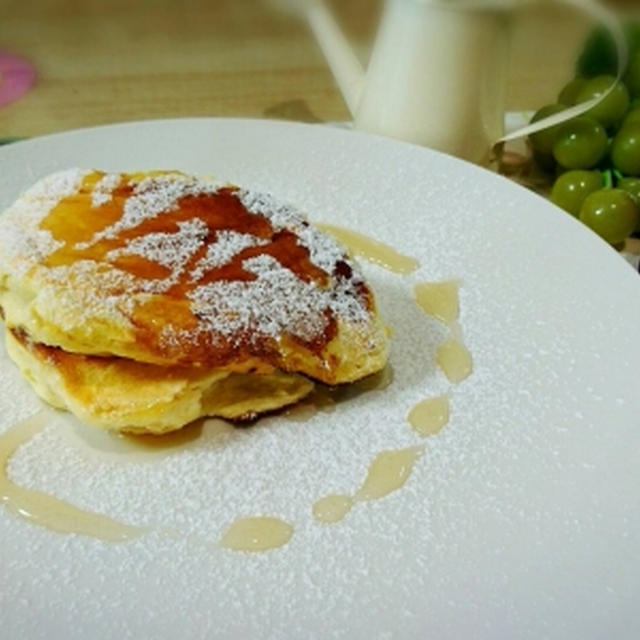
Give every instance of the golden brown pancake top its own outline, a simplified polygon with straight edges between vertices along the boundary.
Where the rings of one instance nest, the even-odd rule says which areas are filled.
[[[311,226],[297,211],[264,194],[206,181],[174,171],[131,174],[91,171],[78,173],[76,188],[68,191],[38,221],[17,244],[35,267],[45,270],[50,278],[59,280],[70,299],[84,296],[86,313],[111,305],[131,323],[135,342],[156,362],[219,365],[258,356],[279,366],[279,344],[283,339],[319,355],[336,335],[338,319],[365,327],[373,315],[373,298],[358,269],[335,242]]]

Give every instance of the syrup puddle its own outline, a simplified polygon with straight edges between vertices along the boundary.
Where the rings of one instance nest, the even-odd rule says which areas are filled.
[[[288,542],[294,532],[291,525],[279,519],[271,517],[248,517],[246,518],[239,518],[234,521],[221,538],[220,545],[224,548],[236,551],[250,551],[255,552],[264,551],[282,546]]]
[[[10,480],[7,474],[8,460],[18,448],[44,429],[50,417],[49,413],[43,410],[0,435],[0,500],[11,513],[33,524],[39,525],[60,533],[76,533],[89,536],[110,542],[121,542],[139,537],[147,533],[148,529],[124,524],[105,516],[80,509],[64,501],[42,492],[21,487]]]
[[[407,420],[416,432],[423,436],[431,436],[437,434],[449,422],[450,410],[448,397],[445,395],[423,399],[412,408],[408,415]]]
[[[43,430],[52,418],[51,411],[43,410],[0,434],[0,502],[14,515],[30,523],[44,527],[55,532],[80,534],[113,543],[129,541],[151,532],[150,528],[124,524],[106,516],[81,509],[65,501],[42,492],[21,487],[12,481],[7,474],[8,461],[18,448]],[[219,545],[230,550],[264,551],[281,546],[287,542],[293,533],[292,526],[275,517],[237,518],[220,540]],[[187,427],[185,434],[170,436],[128,436],[121,442],[104,440],[87,436],[84,442],[97,442],[104,446],[108,442],[118,453],[143,450],[161,452],[173,448],[181,448],[198,437],[202,430],[201,426]],[[159,532],[174,538],[186,537],[181,532],[171,529],[163,529]],[[203,544],[210,544],[202,539],[198,541]],[[98,435],[110,436],[97,431]],[[85,427],[86,431],[91,433],[90,428]]]
[[[401,254],[390,246],[354,231],[330,224],[320,223],[313,223],[317,228],[331,235],[344,245],[355,255],[395,273],[402,274],[408,274],[416,270],[419,265],[418,259]]]
[[[369,467],[365,480],[353,497],[345,495],[331,494],[320,499],[312,506],[312,514],[317,521],[326,524],[338,522],[343,519],[355,503],[380,499],[399,489],[405,484],[411,473],[417,459],[423,454],[425,448],[421,446],[395,450],[383,451],[374,458]]]
[[[423,447],[411,447],[405,449],[386,451],[381,452],[375,457],[368,470],[364,483],[353,498],[357,501],[366,501],[379,499],[398,489],[404,485],[412,470],[415,462],[424,451]]]
[[[466,379],[473,372],[473,366],[471,354],[463,343],[456,338],[450,337],[437,347],[436,354],[436,362],[451,383],[459,383]]]
[[[417,303],[426,313],[436,318],[448,326],[452,325],[457,321],[459,314],[459,310],[458,283],[454,281],[445,281],[441,282],[422,282],[414,286],[414,296]]]
[[[449,337],[437,347],[435,355],[436,363],[451,384],[457,384],[469,377],[473,370],[473,362],[471,354],[462,341],[462,331],[458,321],[460,308],[459,301],[459,284],[454,280],[438,282],[423,282],[414,286],[414,297],[416,302],[426,314],[434,317],[447,326],[450,331]],[[414,430],[423,437],[436,435],[448,424],[450,416],[449,397],[444,394],[439,396],[426,398],[416,404],[408,413],[407,420]]]
[[[445,281],[441,282],[423,282],[414,286],[414,297],[416,302],[425,313],[434,317],[449,327],[451,331],[450,337],[437,347],[436,354],[436,363],[450,382],[456,384],[466,379],[473,372],[473,363],[471,354],[462,341],[461,334],[461,329],[458,323],[459,311],[459,284],[454,281]]]
[[[351,496],[339,494],[330,494],[314,502],[312,509],[312,513],[315,519],[322,523],[335,523],[343,519],[353,506],[354,500]]]

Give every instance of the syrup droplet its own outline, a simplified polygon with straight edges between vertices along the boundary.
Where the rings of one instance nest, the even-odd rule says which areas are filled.
[[[294,532],[291,525],[279,519],[271,517],[247,517],[236,519],[224,534],[220,542],[222,547],[236,551],[249,551],[253,552],[264,551],[282,546],[288,542]]]
[[[369,467],[365,480],[353,497],[339,494],[330,494],[316,501],[312,508],[312,512],[315,519],[324,524],[335,523],[343,519],[350,510],[355,502],[369,501],[382,498],[403,486],[412,472],[414,464],[423,452],[425,447],[420,446],[403,449],[384,451],[376,455]]]
[[[429,436],[437,434],[449,421],[449,402],[447,396],[444,395],[422,400],[412,408],[408,415],[408,421],[415,430],[422,436]]]
[[[320,499],[313,505],[312,514],[317,521],[328,524],[337,522],[343,519],[350,510],[354,503],[353,499],[348,495],[330,494]]]
[[[0,500],[11,513],[29,522],[60,533],[76,533],[111,542],[120,542],[139,537],[148,531],[144,528],[127,525],[105,516],[80,509],[62,500],[42,492],[24,488],[14,483],[7,475],[7,465],[10,458],[20,446],[44,429],[49,419],[49,412],[43,410],[0,435]]]
[[[425,282],[414,285],[414,294],[417,304],[428,314],[433,316],[448,326],[452,325],[458,318],[459,314],[458,284],[453,281],[446,281],[442,282]]]
[[[455,338],[449,338],[436,349],[436,362],[450,382],[455,383],[459,383],[468,377],[472,372],[473,368],[472,357],[465,345]]]
[[[418,260],[412,257],[401,254],[390,246],[357,232],[334,225],[322,223],[314,223],[315,226],[325,232],[330,234],[349,249],[351,253],[395,273],[406,274],[413,272],[418,268],[419,264]]]
[[[403,486],[411,473],[415,462],[423,452],[423,447],[412,447],[404,449],[384,451],[378,454],[370,465],[364,482],[353,498],[358,501],[367,501],[381,498]]]

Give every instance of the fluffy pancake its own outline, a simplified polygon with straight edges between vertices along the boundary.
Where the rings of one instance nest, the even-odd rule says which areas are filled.
[[[258,359],[283,371],[301,373],[329,384],[350,382],[382,369],[387,359],[387,338],[376,311],[373,295],[358,269],[340,245],[308,223],[297,211],[267,195],[174,172],[123,174],[73,169],[48,176],[23,194],[0,219],[0,301],[7,327],[23,330],[32,341],[86,355],[115,356],[158,365],[216,368]]]
[[[23,333],[6,330],[6,351],[41,398],[56,408],[69,410],[86,424],[109,430],[137,433],[161,434],[178,428],[202,416],[220,417],[235,420],[247,420],[259,414],[281,408],[296,402],[308,394],[315,385],[305,377],[272,369],[259,372],[250,368],[243,372],[153,365],[116,357],[98,357],[67,353],[61,349],[31,342]]]
[[[88,424],[114,430],[160,433],[178,428],[203,415],[242,420],[296,402],[314,388],[310,378],[329,384],[352,382],[383,369],[387,358],[387,335],[378,316],[372,292],[343,247],[308,223],[302,215],[268,195],[175,172],[126,174],[72,169],[43,178],[25,193],[0,217],[0,309],[5,320],[7,351],[39,395],[54,406],[70,410]]]

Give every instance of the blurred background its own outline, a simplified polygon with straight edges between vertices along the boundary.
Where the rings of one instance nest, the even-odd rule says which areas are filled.
[[[349,114],[316,42],[302,19],[278,9],[268,0],[32,0],[3,0],[0,27],[0,53],[9,61],[17,57],[33,66],[36,78],[32,88],[20,97],[0,100],[0,138],[25,137],[79,127],[137,119],[198,116],[269,117],[313,122],[348,120]],[[514,19],[507,110],[528,110],[554,100],[560,87],[572,76],[574,59],[591,25],[572,10],[549,3],[520,10]],[[330,0],[331,5],[363,61],[367,60],[382,0]],[[633,10],[637,2],[617,2],[619,11]]]

